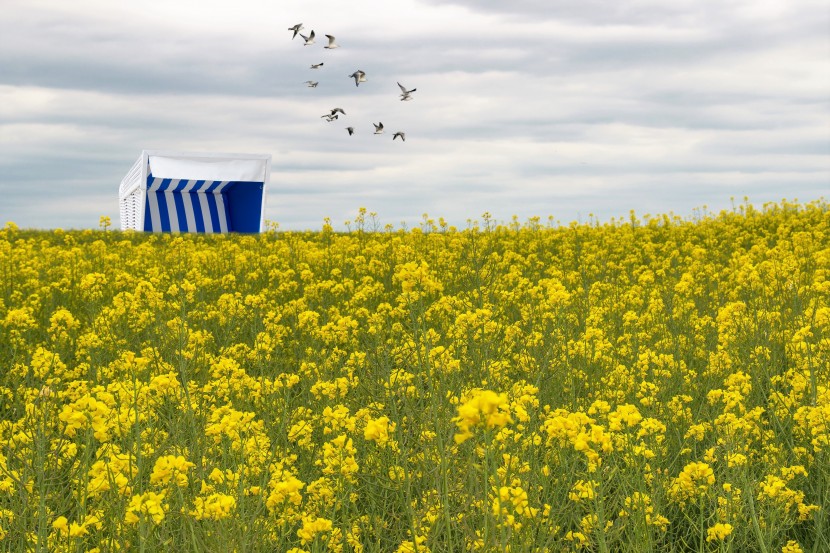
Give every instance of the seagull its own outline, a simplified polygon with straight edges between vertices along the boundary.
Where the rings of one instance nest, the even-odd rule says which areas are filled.
[[[294,33],[292,37],[292,41],[297,36],[298,32],[304,28],[302,23],[299,23],[290,28],[287,29],[290,31],[294,31]]]
[[[321,62],[317,64],[311,64],[310,67],[312,69],[316,69],[324,65],[324,62]]]
[[[317,87],[317,85],[320,83],[317,81],[313,81],[309,80],[304,83],[308,85],[307,86],[312,88]]]
[[[333,49],[339,47],[339,45],[335,43],[335,37],[331,35],[326,34],[325,36],[328,38],[329,42],[324,48],[327,49]]]
[[[322,116],[321,117],[321,118],[325,118],[328,121],[326,122],[331,122],[337,119],[338,119],[339,116],[335,114],[326,114]]]
[[[342,115],[346,115],[345,111],[341,108],[337,107],[331,110],[331,115],[335,117],[338,112],[344,114]]]
[[[405,141],[405,133],[403,132],[397,131],[399,132],[394,133],[393,138],[393,142],[397,137],[401,136],[399,137],[403,140],[401,141]]]
[[[355,80],[355,85],[358,86],[360,82],[366,82],[365,74],[362,70],[358,70],[353,73],[354,74],[349,75],[350,78],[354,78]]]
[[[350,136],[353,135],[354,131],[353,127],[350,126],[346,128]]]
[[[315,32],[312,30],[307,38],[305,35],[301,34],[300,35],[305,41],[304,46],[310,45],[314,43]]]
[[[382,122],[377,123],[379,124],[373,124],[375,128],[374,134],[382,134],[383,132],[383,126]]]
[[[401,97],[401,101],[408,101],[412,99],[411,94],[412,93],[416,91],[418,89],[414,89],[408,90],[402,85],[399,82],[397,83],[402,92]]]

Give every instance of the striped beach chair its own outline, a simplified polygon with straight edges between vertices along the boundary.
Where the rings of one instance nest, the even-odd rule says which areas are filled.
[[[269,181],[271,155],[258,154],[195,153],[145,150],[122,181],[119,190],[121,229],[155,232],[242,233],[257,233],[263,231],[267,181]]]

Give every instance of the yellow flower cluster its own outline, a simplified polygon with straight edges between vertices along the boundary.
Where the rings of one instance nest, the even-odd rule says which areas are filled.
[[[757,500],[770,503],[796,516],[802,521],[809,519],[813,513],[819,509],[818,505],[805,504],[805,492],[801,490],[792,490],[787,484],[797,476],[807,476],[807,472],[803,466],[782,467],[780,471],[782,476],[768,475],[759,484]]]
[[[716,524],[708,528],[706,542],[716,541],[724,541],[733,531],[733,525],[726,523],[716,523]]]
[[[515,531],[520,531],[523,525],[522,519],[531,519],[537,516],[539,509],[530,506],[529,504],[527,491],[518,486],[502,486],[494,491],[491,503],[492,512],[493,516],[500,520],[502,525],[510,528]]]
[[[712,487],[715,482],[714,472],[709,464],[702,462],[692,462],[687,464],[673,481],[668,491],[670,497],[677,502],[682,503],[691,500],[695,500],[700,496],[707,493]]]
[[[158,494],[150,491],[143,494],[133,496],[130,501],[126,509],[124,520],[126,524],[136,524],[143,520],[150,521],[154,524],[160,524],[163,520],[168,509],[164,502],[165,496],[164,492]]]
[[[236,507],[236,498],[230,495],[219,493],[213,493],[205,497],[196,497],[194,500],[194,508],[188,513],[198,520],[202,520],[206,519],[213,520],[220,520],[230,517]]]
[[[663,215],[564,225],[538,219],[498,223],[489,215],[460,229],[427,217],[414,229],[380,228],[373,215],[362,209],[344,234],[326,222],[321,232],[267,232],[260,235],[151,234],[111,231],[106,220],[97,231],[28,231],[9,224],[0,229],[0,545],[2,551],[286,551],[298,553],[509,551],[513,552],[726,550],[795,553],[826,548],[830,464],[830,204],[781,202],[757,209],[746,203],[720,213],[701,212],[692,219]]]
[[[160,484],[163,486],[171,483],[180,487],[187,486],[188,482],[187,474],[189,469],[195,466],[194,463],[187,461],[184,456],[165,455],[158,458],[155,462],[150,478],[150,484]]]
[[[342,476],[346,481],[355,482],[355,475],[359,472],[359,467],[355,459],[356,451],[352,440],[345,433],[323,444],[323,452],[322,459],[317,462],[318,466],[322,466],[322,474],[332,476]]]
[[[458,415],[455,420],[458,430],[454,438],[459,445],[473,436],[472,430],[479,425],[487,429],[500,428],[512,422],[507,395],[503,393],[499,394],[490,390],[473,390],[458,408]]]
[[[311,517],[303,517],[302,527],[296,532],[303,546],[313,542],[319,535],[332,531],[332,521],[328,519],[320,517],[319,518]]]
[[[364,438],[375,442],[382,446],[390,445],[390,437],[389,433],[394,431],[396,427],[395,423],[390,421],[387,416],[382,416],[375,419],[371,419],[367,421],[364,431]]]
[[[52,523],[52,528],[58,532],[61,536],[65,537],[74,538],[88,536],[90,529],[100,529],[102,524],[102,518],[100,513],[88,514],[81,523],[75,522],[70,523],[65,516],[58,516]]]

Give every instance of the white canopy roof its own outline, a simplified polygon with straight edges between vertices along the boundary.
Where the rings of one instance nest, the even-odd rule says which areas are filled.
[[[158,178],[182,179],[214,181],[229,181],[266,182],[270,155],[235,154],[200,154],[157,151],[146,151],[149,163],[149,173]]]

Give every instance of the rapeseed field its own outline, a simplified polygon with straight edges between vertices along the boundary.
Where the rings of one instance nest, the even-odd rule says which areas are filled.
[[[561,226],[535,219],[498,224],[488,215],[460,230],[426,218],[418,229],[381,228],[364,209],[342,234],[325,222],[320,232],[269,232],[256,236],[149,234],[108,231],[22,231],[10,223],[0,230],[0,551],[108,552],[112,551],[371,552],[750,551],[784,553],[830,551],[830,206],[824,201],[805,204],[782,202],[683,219],[669,215]]]

